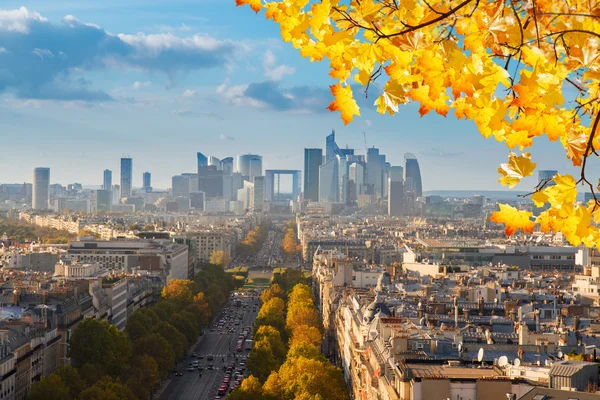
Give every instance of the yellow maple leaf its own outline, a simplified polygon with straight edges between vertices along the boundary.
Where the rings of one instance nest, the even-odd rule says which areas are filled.
[[[360,116],[359,108],[355,100],[350,85],[343,86],[340,84],[330,85],[331,92],[335,99],[327,108],[331,111],[340,111],[344,124],[349,124],[352,120],[354,115]]]
[[[509,155],[509,162],[501,164],[501,166],[498,171],[502,176],[498,181],[503,185],[512,188],[519,183],[522,178],[532,175],[536,165],[535,163],[531,162],[531,154],[525,153],[519,156],[512,152]]]
[[[525,232],[532,233],[535,224],[531,219],[532,213],[527,211],[519,210],[509,205],[503,204],[499,204],[500,210],[493,213],[490,220],[499,224],[505,224],[505,233],[508,237],[512,235],[519,229]]]
[[[263,6],[261,0],[236,0],[236,6],[240,6],[249,5],[251,9],[257,13],[263,8]]]

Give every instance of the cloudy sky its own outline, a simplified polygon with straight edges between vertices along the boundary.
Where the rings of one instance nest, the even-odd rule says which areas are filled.
[[[481,137],[472,123],[430,115],[419,119],[417,107],[409,106],[393,117],[377,115],[370,106],[374,99],[362,99],[362,117],[345,127],[338,116],[325,110],[331,100],[327,65],[304,61],[291,46],[280,41],[277,25],[247,8],[235,8],[235,0],[46,0],[24,1],[2,0],[0,7],[0,173],[1,183],[30,181],[33,166],[51,167],[52,182],[100,185],[104,168],[119,174],[119,157],[130,156],[134,159],[134,186],[140,186],[144,170],[152,172],[154,187],[169,187],[171,175],[194,171],[196,151],[221,158],[249,152],[263,155],[265,168],[303,169],[303,147],[324,147],[325,136],[335,128],[338,144],[351,146],[364,154],[364,131],[369,145],[379,147],[393,165],[402,165],[404,152],[413,152],[420,160],[424,189],[500,189],[496,167],[506,160],[507,150],[503,145]],[[533,155],[540,168],[567,169],[568,163],[555,144],[539,143]]]

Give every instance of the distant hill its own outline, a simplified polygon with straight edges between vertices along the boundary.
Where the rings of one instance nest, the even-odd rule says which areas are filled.
[[[519,195],[523,195],[528,192],[522,191],[497,191],[475,190],[433,190],[431,191],[425,191],[423,196],[437,196],[453,198],[469,198],[476,195],[480,195],[490,199],[505,200],[520,200]]]

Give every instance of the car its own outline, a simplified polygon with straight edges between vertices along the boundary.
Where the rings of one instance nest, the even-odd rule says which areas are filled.
[[[197,357],[197,353],[195,352],[193,352],[192,355],[192,357]]]
[[[214,365],[212,364],[208,364],[207,369],[210,370],[214,370]]]
[[[188,367],[187,370],[188,372],[192,372],[196,370],[195,369],[194,367]]]
[[[242,350],[243,350],[241,346],[237,346],[236,349],[237,352],[242,352]]]
[[[213,355],[209,355],[207,356],[206,357],[207,361],[211,361],[215,359],[214,358]]]
[[[177,371],[175,374],[175,376],[179,377],[183,375],[181,371]]]
[[[200,359],[204,359],[204,355],[199,355],[198,354],[197,359],[202,360]]]

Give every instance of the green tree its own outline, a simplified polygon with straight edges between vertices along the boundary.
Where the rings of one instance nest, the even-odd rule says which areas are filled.
[[[174,365],[175,357],[173,350],[167,341],[160,334],[151,334],[140,339],[134,343],[134,355],[147,355],[153,358],[156,362],[161,376],[165,376]]]
[[[166,340],[173,352],[175,359],[179,360],[183,358],[186,352],[186,350],[189,344],[186,336],[169,323],[164,321],[160,322],[155,328],[153,332],[159,334],[162,338]]]
[[[81,392],[81,391],[85,389],[86,385],[84,381],[81,377],[77,369],[70,365],[66,365],[58,367],[58,368],[52,373],[60,377],[70,390],[71,398],[78,398]]]
[[[128,321],[127,323],[125,332],[128,334],[131,341],[134,341],[148,334],[149,332],[148,328],[139,320],[134,320],[132,321]]]
[[[156,360],[148,355],[145,354],[136,356],[132,359],[129,371],[127,377],[136,381],[146,388],[151,389],[157,386],[160,381],[160,376]]]
[[[94,385],[84,390],[81,394],[81,400],[137,400],[133,393],[127,386],[122,384],[118,379],[115,381],[105,376]]]
[[[176,313],[178,309],[176,305],[169,301],[164,300],[158,302],[153,308],[154,313],[157,315],[160,321],[169,321],[171,316]]]
[[[50,374],[32,386],[31,391],[28,397],[28,400],[68,400],[72,399],[69,387],[65,384],[59,376],[55,374]]]
[[[196,339],[198,335],[198,332],[190,319],[183,316],[179,313],[172,316],[170,323],[173,326],[187,338],[188,343],[193,343]],[[192,318],[196,319],[192,314]]]

